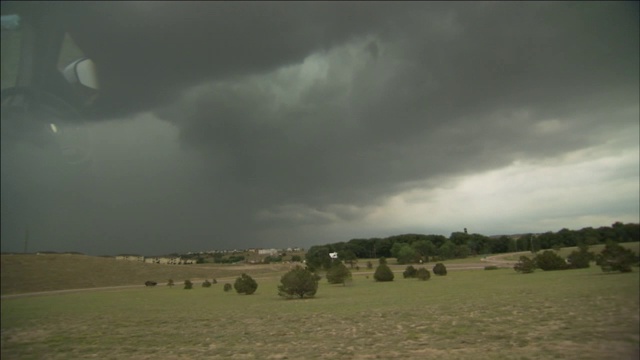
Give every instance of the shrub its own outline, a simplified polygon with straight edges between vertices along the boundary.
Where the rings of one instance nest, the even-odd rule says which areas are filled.
[[[524,256],[520,256],[519,262],[514,265],[514,269],[516,272],[523,273],[533,273],[536,267],[535,261],[523,255]]]
[[[595,257],[593,253],[588,251],[588,245],[580,245],[578,251],[574,251],[567,257],[567,261],[571,268],[590,268],[590,263]]]
[[[386,265],[387,263],[387,261],[385,257],[381,257],[380,259],[379,257],[379,265]]]
[[[168,279],[167,286],[172,287],[174,286],[174,281],[172,279]]]
[[[607,272],[612,271],[631,272],[632,270],[631,266],[637,263],[637,258],[633,251],[613,242],[608,242],[605,248],[596,258],[596,264],[600,266],[603,271]]]
[[[485,265],[484,270],[497,270],[498,268],[499,267],[495,266],[491,265],[493,266],[486,266]]]
[[[534,259],[536,266],[544,271],[563,270],[568,268],[567,264],[564,259],[551,250],[546,250],[540,254],[536,255],[535,259]]]
[[[294,255],[291,257],[291,261],[294,262],[301,262],[302,260],[301,256],[297,255]]]
[[[253,294],[256,290],[258,286],[257,282],[251,277],[244,273],[239,277],[237,278],[234,284],[235,291],[239,294],[244,294],[248,295]]]
[[[326,275],[327,279],[330,284],[338,284],[342,283],[344,285],[347,279],[350,279],[352,276],[351,271],[340,261],[336,261],[331,268],[327,271]]]
[[[230,291],[232,289],[232,285],[229,283],[225,283],[223,289],[226,292]]]
[[[207,287],[207,288],[212,286],[212,283],[207,280],[206,280],[202,283],[202,287]]]
[[[433,273],[440,276],[444,276],[447,275],[447,271],[446,266],[442,263],[437,263],[433,268]]]
[[[422,267],[416,271],[416,277],[420,280],[425,281],[430,279],[431,275],[430,273],[426,268]]]
[[[157,285],[157,283],[158,282],[149,280],[145,282],[145,286],[150,287],[148,286],[153,287]]]
[[[373,265],[371,261],[368,261],[366,265],[367,267],[367,269],[372,269],[373,267]]]
[[[386,263],[381,263],[377,268],[374,274],[374,279],[379,282],[384,282],[393,281],[394,277],[393,273]],[[385,258],[380,258],[383,259]]]
[[[184,289],[192,289],[193,284],[192,283],[190,280],[185,280],[184,283]]]
[[[403,277],[406,278],[412,278],[416,277],[417,270],[411,265],[408,265],[403,273]]]
[[[297,266],[282,276],[280,282],[282,283],[278,287],[278,295],[283,297],[290,298],[296,297],[301,298],[308,297],[312,297],[316,294],[318,286],[319,276],[307,269],[301,267],[301,266]]]
[[[212,281],[213,284],[217,284],[217,281],[214,277]]]

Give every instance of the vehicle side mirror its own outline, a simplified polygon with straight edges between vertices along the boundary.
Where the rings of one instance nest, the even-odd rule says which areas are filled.
[[[90,58],[83,58],[73,62],[66,67],[63,73],[68,82],[72,84],[78,84],[86,88],[97,90],[99,89],[99,83],[95,66],[95,64]]]

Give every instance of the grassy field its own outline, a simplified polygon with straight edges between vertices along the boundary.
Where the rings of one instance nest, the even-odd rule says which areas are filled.
[[[633,251],[637,254],[640,253],[640,242],[631,242],[629,243],[620,243],[620,245]],[[566,247],[558,250],[557,252],[561,257],[566,258],[571,252],[579,250],[577,247]],[[603,250],[605,246],[604,244],[600,244],[596,245],[589,246],[589,251],[599,254]],[[518,261],[521,254],[517,255],[505,256],[503,260],[509,260]],[[536,255],[530,253],[525,255],[532,258]]]
[[[266,276],[281,274],[290,267],[284,264],[256,265],[245,266],[204,264],[200,265],[175,265],[155,264],[127,261],[119,261],[112,258],[106,258],[81,255],[57,254],[45,255],[4,255],[0,256],[2,270],[0,291],[1,295],[15,294],[66,289],[75,289],[141,284],[148,280],[156,281],[160,284],[165,284],[169,278],[181,283],[186,279],[205,279],[233,277],[237,276],[243,272],[251,272]]]
[[[590,269],[535,273],[523,275],[507,269],[492,271],[475,270],[450,272],[446,277],[433,277],[427,282],[398,278],[392,283],[377,283],[360,275],[355,276],[351,286],[328,285],[323,279],[316,298],[305,300],[283,300],[276,295],[277,276],[262,278],[255,295],[245,296],[222,292],[222,282],[207,289],[199,286],[185,291],[179,286],[78,293],[2,300],[2,327],[1,346],[3,359],[73,359],[77,358],[132,359],[186,359],[199,358],[222,359],[422,359],[436,356],[440,359],[637,359],[639,354],[640,330],[639,271],[623,274],[604,274],[597,266]]]

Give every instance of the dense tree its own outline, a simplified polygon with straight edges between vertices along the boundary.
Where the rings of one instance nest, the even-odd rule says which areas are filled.
[[[356,254],[352,251],[347,249],[339,252],[338,253],[338,259],[339,259],[350,265],[351,268],[353,268],[355,263],[357,263],[357,259]]]
[[[438,255],[440,259],[451,259],[455,257],[456,253],[456,246],[452,241],[448,240],[438,249]]]
[[[530,273],[534,272],[536,268],[536,264],[534,260],[528,257],[523,255],[524,256],[520,256],[520,258],[518,262],[514,265],[514,269],[516,272],[523,273]]]
[[[424,281],[429,280],[431,275],[429,271],[425,268],[423,266],[416,271],[416,277],[420,280]]]
[[[614,242],[608,242],[604,249],[596,258],[597,265],[601,266],[601,269],[606,272],[612,271],[631,272],[632,270],[631,266],[638,263],[638,256],[636,256],[632,250],[625,248]]]
[[[578,251],[574,251],[567,257],[567,261],[571,268],[587,268],[590,266],[590,262],[594,260],[595,258],[594,254],[589,251],[589,247],[585,243],[578,246]]]
[[[296,297],[301,298],[308,297],[312,297],[316,294],[318,287],[318,276],[307,269],[301,267],[301,266],[297,266],[285,274],[281,278],[281,285],[278,286],[278,295],[289,298]]]
[[[535,263],[537,267],[545,271],[563,270],[568,268],[567,264],[563,258],[558,255],[555,251],[551,250],[545,250],[534,258]]]
[[[230,291],[232,289],[232,285],[229,283],[225,283],[223,287],[223,290],[226,292]]]
[[[374,279],[379,282],[384,282],[393,281],[394,277],[393,273],[387,264],[381,262],[379,266],[377,268],[374,274]],[[381,258],[381,260],[383,259],[385,258]]]
[[[212,286],[212,283],[207,280],[206,278],[205,280],[202,284],[202,287],[207,287],[207,288]]]
[[[185,280],[184,283],[184,289],[192,289],[193,283],[189,280]]]
[[[302,260],[302,258],[298,255],[294,255],[291,257],[291,261],[294,262],[301,262]]]
[[[346,283],[346,281],[352,277],[351,271],[340,261],[334,261],[332,267],[327,271],[326,276],[329,283],[334,284],[338,284],[342,283],[344,286]]]
[[[424,262],[428,262],[430,257],[437,255],[437,250],[435,246],[432,241],[428,240],[418,240],[411,245],[416,252],[424,261]]]
[[[244,273],[239,277],[237,278],[234,284],[234,288],[238,294],[244,294],[248,295],[252,294],[257,290],[258,286],[257,282],[250,276]]]
[[[399,265],[400,264],[407,264],[416,262],[418,260],[419,256],[412,246],[405,244],[400,244],[399,250],[394,255]]]
[[[306,261],[308,266],[313,269],[323,269],[328,270],[331,266],[331,258],[329,254],[332,250],[327,246],[312,246],[308,251],[305,256]]]
[[[437,263],[433,268],[433,273],[440,276],[444,276],[447,275],[447,271],[446,266],[442,263]]]
[[[417,270],[413,266],[409,265],[405,270],[403,273],[403,278],[413,278],[416,276]]]

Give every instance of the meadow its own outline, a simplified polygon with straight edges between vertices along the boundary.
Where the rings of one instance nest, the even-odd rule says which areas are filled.
[[[286,300],[277,296],[278,275],[261,275],[257,292],[249,296],[222,291],[223,281],[209,288],[196,287],[185,291],[181,285],[73,293],[2,300],[1,354],[3,359],[194,359],[423,359],[428,358],[449,359],[638,359],[640,332],[640,279],[638,267],[631,273],[603,273],[598,266],[587,269],[519,274],[511,269],[450,271],[445,277],[432,276],[431,280],[424,282],[399,276],[391,283],[376,283],[364,273],[357,273],[349,286],[331,285],[322,279],[316,298],[301,300]]]

